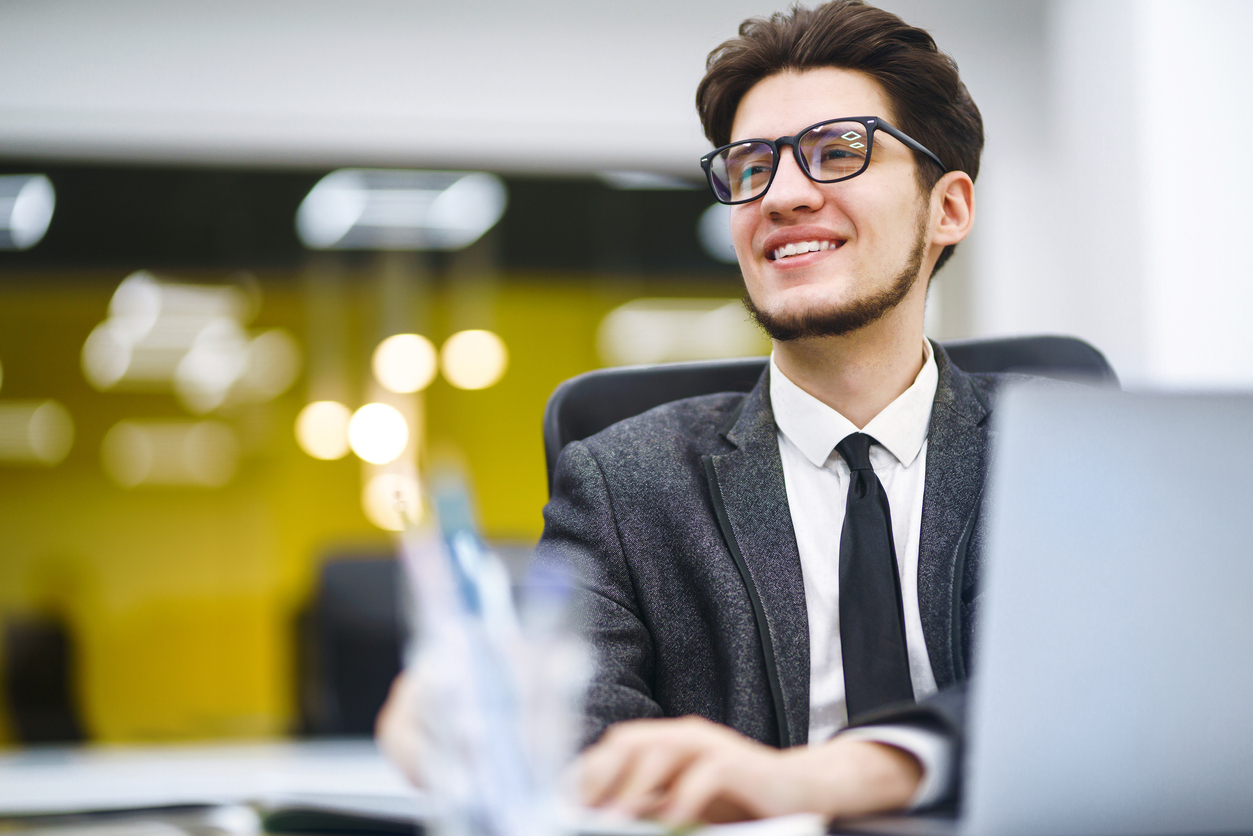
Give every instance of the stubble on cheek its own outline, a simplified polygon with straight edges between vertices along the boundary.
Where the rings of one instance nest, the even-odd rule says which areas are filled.
[[[782,342],[811,337],[842,336],[853,333],[876,322],[902,302],[917,281],[927,248],[927,213],[920,212],[913,246],[903,268],[880,289],[862,297],[822,307],[810,307],[796,311],[765,311],[756,306],[746,286],[742,299],[745,308],[759,326],[774,340]]]

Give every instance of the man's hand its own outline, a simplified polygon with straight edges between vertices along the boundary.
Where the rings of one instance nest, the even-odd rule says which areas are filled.
[[[842,741],[839,736],[820,746],[780,750],[763,745],[725,727],[697,717],[674,719],[629,721],[614,726],[576,762],[583,801],[592,806],[610,808],[629,815],[656,818],[671,824],[732,821],[801,812],[815,812],[829,818],[899,809],[907,804],[921,780],[921,767],[915,758],[896,747],[865,741]]]
[[[420,786],[423,782],[419,767],[422,744],[422,730],[413,709],[416,700],[417,676],[411,672],[402,671],[393,682],[385,702],[376,719],[375,726],[375,736],[378,747],[413,783]]]

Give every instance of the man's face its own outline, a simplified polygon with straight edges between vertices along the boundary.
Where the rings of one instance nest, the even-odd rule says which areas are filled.
[[[849,180],[830,184],[813,183],[799,168],[789,148],[784,148],[772,185],[760,200],[731,207],[731,232],[746,286],[749,307],[774,339],[849,333],[877,321],[917,288],[915,281],[927,253],[928,201],[919,193],[912,154],[904,145],[881,131],[875,134],[871,163],[865,172]],[[862,73],[834,68],[821,68],[798,73],[786,72],[759,81],[741,100],[732,127],[732,140],[793,135],[811,124],[843,116],[878,116],[892,123],[894,114],[878,84]],[[786,245],[810,243],[809,251],[787,256],[780,252]]]

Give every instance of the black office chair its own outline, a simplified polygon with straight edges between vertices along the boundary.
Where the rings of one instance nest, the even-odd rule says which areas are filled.
[[[558,457],[564,445],[590,436],[616,422],[673,400],[718,392],[747,392],[755,385],[767,362],[766,356],[735,359],[610,368],[584,373],[561,383],[549,398],[542,421],[550,490]],[[1118,388],[1118,377],[1104,356],[1095,348],[1079,338],[1058,336],[1026,336],[1018,337],[950,341],[942,344],[954,364],[968,373],[1017,372]]]

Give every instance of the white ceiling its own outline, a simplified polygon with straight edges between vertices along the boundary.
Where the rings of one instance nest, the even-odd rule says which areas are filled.
[[[505,159],[520,171],[563,171],[610,167],[695,174],[695,160],[706,148],[691,102],[707,51],[732,34],[741,19],[785,5],[778,0],[633,0],[629,3],[598,0],[366,0],[353,4],[323,0],[227,0],[205,3],[145,0],[0,0],[0,156],[276,165],[409,164],[500,169]],[[907,0],[884,3],[914,22],[933,28],[942,45],[975,55],[988,40],[969,28],[989,15],[1000,20],[1018,13],[990,0],[939,3]],[[994,54],[1007,54],[1002,38]]]

